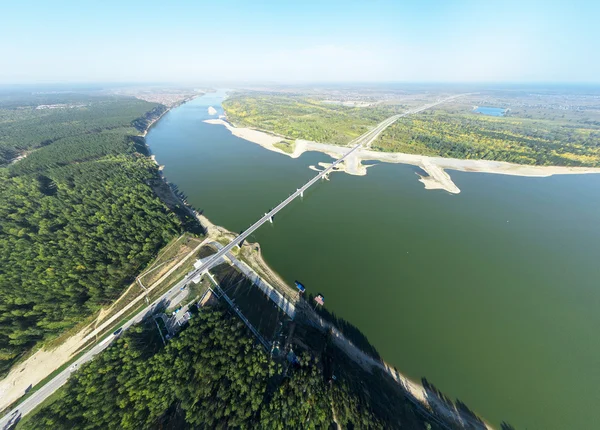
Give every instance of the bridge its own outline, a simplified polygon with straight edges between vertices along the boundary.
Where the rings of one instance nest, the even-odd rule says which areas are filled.
[[[464,95],[460,94],[388,118],[369,131],[350,142],[350,150],[326,168],[267,213],[228,244],[220,248],[217,253],[206,259],[201,265],[168,291],[134,316],[122,326],[123,331],[127,330],[131,325],[141,322],[145,316],[149,315],[157,305],[168,298],[179,294],[180,288],[196,277],[203,274],[220,262],[222,257],[231,251],[233,247],[238,246],[249,236],[266,222],[272,222],[274,215],[299,196],[303,196],[304,191],[321,179],[325,177],[352,154],[362,147],[368,146],[388,127],[400,118],[417,113]],[[59,388],[66,383],[70,375],[86,362],[90,360],[109,346],[116,337],[110,335],[94,346],[70,366],[61,372],[32,395],[0,418],[0,429],[4,430],[12,427],[14,423],[34,409]]]
[[[426,110],[443,103],[453,100],[467,94],[458,94],[420,107],[401,114],[395,115],[384,120],[371,130],[367,132],[350,142],[351,149],[341,157],[333,162],[330,166],[321,171],[313,178],[268,212],[261,218],[253,224],[215,254],[209,258],[199,267],[194,272],[189,275],[188,279],[192,279],[206,272],[214,266],[219,260],[222,257],[229,252],[236,246],[240,246],[246,238],[259,228],[266,222],[273,222],[274,215],[285,207],[299,196],[303,196],[305,190],[326,176],[351,155],[362,147],[367,147],[388,127],[400,118]]]

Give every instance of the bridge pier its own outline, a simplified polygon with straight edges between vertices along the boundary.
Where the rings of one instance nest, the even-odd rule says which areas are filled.
[[[302,199],[303,197],[303,191],[304,190],[300,191],[300,195]],[[299,191],[299,190],[300,189],[296,190]]]
[[[273,216],[270,216],[269,219],[270,223],[273,223]],[[265,217],[267,214],[268,213],[265,213]]]

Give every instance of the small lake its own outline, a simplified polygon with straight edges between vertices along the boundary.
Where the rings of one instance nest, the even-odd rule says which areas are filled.
[[[491,107],[480,106],[475,109],[474,110],[473,112],[491,116],[504,116],[507,110],[507,109],[503,108]]]
[[[458,195],[423,189],[414,166],[378,163],[363,178],[334,172],[330,181],[320,181],[278,214],[274,224],[266,223],[250,239],[261,243],[265,259],[291,286],[296,278],[312,293],[324,293],[327,309],[358,327],[387,361],[415,380],[425,377],[449,397],[460,399],[499,429],[503,420],[520,429],[596,429],[600,420],[600,263],[600,175],[581,175],[534,178],[448,171],[462,192]],[[220,114],[223,92],[206,95],[169,112],[148,132],[147,141],[169,181],[176,183],[196,208],[201,209],[215,223],[239,233],[316,174],[308,165],[332,161],[326,154],[309,152],[294,160],[233,136],[225,127],[206,124],[208,106],[214,106]]]

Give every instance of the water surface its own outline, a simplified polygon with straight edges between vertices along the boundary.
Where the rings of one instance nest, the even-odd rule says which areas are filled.
[[[474,112],[479,113],[486,115],[493,116],[504,116],[506,112],[506,109],[502,108],[492,107],[478,106],[474,111]]]
[[[503,419],[520,429],[594,428],[600,420],[600,343],[598,332],[600,325],[600,222],[600,175],[529,178],[449,171],[462,192],[456,196],[443,191],[426,191],[417,179],[415,166],[378,164],[364,177],[333,173],[330,181],[320,182],[278,214],[274,224],[263,225],[252,239],[260,242],[267,262],[290,283],[299,278],[310,292],[325,294],[327,308],[358,327],[386,360],[415,380],[425,377],[452,398],[458,398],[498,427]],[[204,212],[212,221],[236,232],[245,228],[315,174],[307,165],[332,160],[324,154],[306,153],[294,160],[232,136],[223,126],[204,124],[210,104],[219,110],[223,92],[202,97],[169,112],[148,134],[148,142],[159,163],[165,165],[165,175],[189,196],[190,203]]]

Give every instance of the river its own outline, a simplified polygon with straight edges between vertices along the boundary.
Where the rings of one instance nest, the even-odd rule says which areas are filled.
[[[503,420],[520,429],[594,428],[600,421],[600,344],[600,221],[600,175],[529,178],[449,171],[461,194],[425,190],[417,180],[418,167],[377,163],[364,178],[335,172],[329,181],[321,181],[278,214],[274,223],[261,227],[251,239],[260,242],[267,263],[287,281],[301,280],[309,292],[324,294],[328,309],[358,327],[386,360],[415,381],[425,377],[452,399],[458,398],[498,428]],[[235,232],[244,229],[315,174],[308,166],[332,158],[313,151],[295,159],[266,150],[257,145],[235,137],[223,126],[205,124],[208,105],[222,112],[223,91],[202,96],[169,112],[148,132],[147,141],[169,181],[177,184],[194,207],[201,209],[210,220]]]

